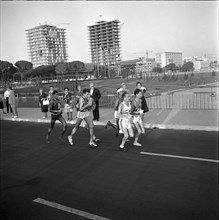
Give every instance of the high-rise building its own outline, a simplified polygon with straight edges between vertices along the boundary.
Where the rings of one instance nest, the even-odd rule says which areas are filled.
[[[111,21],[101,21],[97,22],[93,25],[88,26],[89,37],[90,43],[91,58],[91,62],[97,65],[97,66],[102,65],[107,66],[108,70],[113,69],[119,74],[120,65],[121,59],[120,36],[120,21],[118,20],[113,20]],[[110,76],[110,74],[107,75]]]
[[[177,66],[182,66],[183,61],[182,57],[182,53],[180,52],[164,52],[160,53],[157,53],[156,56],[156,63],[160,64],[162,68],[171,63],[173,63]]]
[[[66,62],[68,57],[67,53],[66,36],[66,29],[60,28],[55,27],[57,26],[53,26],[45,24],[46,25],[40,25],[36,27],[29,29],[26,30],[26,34],[29,52],[29,55],[34,67],[36,67],[42,65],[50,65],[54,64],[58,62]]]

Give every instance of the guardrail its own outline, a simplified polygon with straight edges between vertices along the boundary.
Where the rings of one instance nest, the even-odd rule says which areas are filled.
[[[146,98],[149,109],[219,109],[219,103],[218,98],[216,93],[208,92],[201,92],[199,93],[193,93],[189,94],[177,93],[164,94],[148,97]],[[35,97],[17,97],[18,108],[19,107],[38,107],[39,105],[38,100],[38,96],[33,96]],[[99,104],[101,108],[113,108],[115,100],[115,96],[113,95],[103,95],[100,100]]]

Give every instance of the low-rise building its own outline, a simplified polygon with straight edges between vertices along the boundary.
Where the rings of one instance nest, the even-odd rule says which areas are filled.
[[[157,64],[159,64],[162,68],[171,63],[173,63],[177,66],[182,66],[183,61],[182,57],[182,53],[180,52],[161,52],[156,54],[156,58],[155,59]]]
[[[153,70],[153,69],[156,65],[155,58],[146,58],[142,57],[141,59],[140,57],[140,61],[136,62],[136,73],[145,73]]]

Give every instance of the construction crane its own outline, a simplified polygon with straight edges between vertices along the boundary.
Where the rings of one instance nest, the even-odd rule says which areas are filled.
[[[119,28],[120,30],[124,24],[125,23],[122,23]]]
[[[148,59],[149,52],[150,53],[154,52],[153,51],[146,50],[146,59]]]

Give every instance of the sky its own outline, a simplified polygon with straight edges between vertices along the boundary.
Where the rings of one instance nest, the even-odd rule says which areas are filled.
[[[46,23],[62,28],[66,28],[68,53],[69,57],[68,62],[72,61],[79,60],[85,63],[91,62],[89,47],[89,39],[87,26],[92,25],[99,21],[109,21],[117,19],[123,24],[121,28],[121,38],[122,60],[136,59],[146,55],[146,50],[151,51],[148,57],[154,57],[157,52],[182,52],[184,57],[193,56],[212,55],[218,57],[218,3],[217,1],[0,1],[0,59],[14,63],[19,60],[26,60],[30,61],[28,54],[28,49],[25,30]]]

